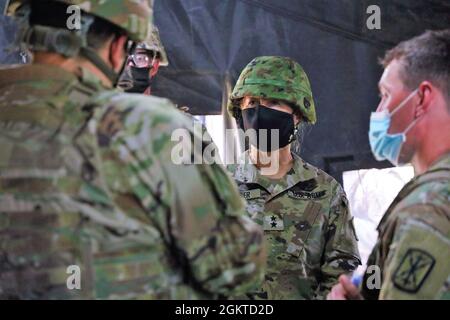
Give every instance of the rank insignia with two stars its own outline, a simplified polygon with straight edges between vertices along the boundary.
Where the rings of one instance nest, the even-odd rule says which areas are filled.
[[[264,226],[263,226],[265,231],[280,231],[284,230],[284,223],[282,219],[276,215],[265,215],[264,218]]]

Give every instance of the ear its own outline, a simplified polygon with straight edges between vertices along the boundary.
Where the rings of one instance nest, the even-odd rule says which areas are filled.
[[[418,88],[419,102],[418,106],[416,107],[415,114],[415,118],[418,118],[425,114],[431,106],[435,97],[434,96],[436,93],[437,88],[430,82],[429,81],[425,81],[420,84]]]
[[[128,39],[125,35],[121,35],[121,36],[114,38],[111,43],[110,48],[110,54],[109,56],[110,62],[113,68],[116,72],[119,72],[122,67],[125,60],[127,58],[125,50],[125,45]]]
[[[158,73],[160,65],[160,61],[159,59],[155,59],[155,61],[154,61],[152,69],[150,71],[150,77],[152,78]]]

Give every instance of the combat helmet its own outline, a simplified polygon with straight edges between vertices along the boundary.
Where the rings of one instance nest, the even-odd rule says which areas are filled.
[[[149,32],[148,27],[152,20],[152,1],[146,0],[47,0],[47,2],[63,3],[69,6],[73,6],[73,13],[79,10],[81,14],[80,21],[80,27],[69,30],[69,27],[55,27],[40,25],[30,25],[29,21],[32,5],[42,4],[43,0],[20,0],[21,5],[14,14],[19,19],[20,27],[19,34],[17,42],[21,45],[23,49],[31,49],[35,51],[46,51],[55,52],[67,57],[72,57],[81,55],[92,62],[96,66],[115,84],[119,75],[102,60],[92,48],[88,47],[87,40],[87,35],[89,28],[96,18],[100,18],[114,25],[123,31],[127,35],[129,39],[137,43],[143,41],[147,38]]]
[[[316,123],[316,117],[315,106],[312,94],[310,83],[306,74],[302,67],[295,61],[287,57],[263,56],[254,59],[244,68],[230,96],[228,107],[228,111],[237,119],[240,114],[239,100],[245,96],[251,96],[269,99],[283,100],[298,108],[306,121],[312,124]]]
[[[158,28],[154,25],[150,25],[149,29],[151,30],[146,40],[137,44],[136,49],[142,49],[154,52],[156,54],[160,61],[159,65],[166,68],[169,64],[168,58],[164,47],[161,41]]]

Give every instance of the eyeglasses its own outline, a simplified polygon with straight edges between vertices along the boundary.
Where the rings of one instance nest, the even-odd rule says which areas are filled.
[[[152,67],[154,63],[155,59],[155,57],[151,57],[148,53],[135,53],[131,55],[130,55],[128,59],[128,62],[133,64],[134,67],[141,68],[145,68]]]

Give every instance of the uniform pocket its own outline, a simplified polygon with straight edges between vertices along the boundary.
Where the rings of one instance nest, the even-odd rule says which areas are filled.
[[[300,257],[303,250],[306,245],[311,234],[312,229],[315,224],[322,207],[318,202],[310,201],[307,205],[303,214],[301,215],[290,217],[291,220],[289,224],[292,229],[292,234],[286,250],[287,253],[296,257]]]

